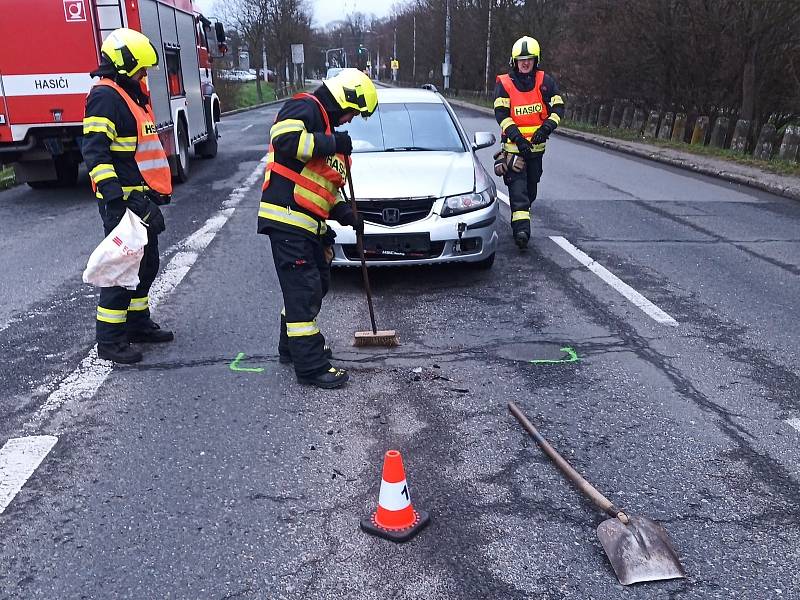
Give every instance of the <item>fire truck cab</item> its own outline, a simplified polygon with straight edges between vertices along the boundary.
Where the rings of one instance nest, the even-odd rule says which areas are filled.
[[[85,100],[94,82],[88,73],[98,66],[101,43],[115,28],[126,27],[140,31],[151,40],[159,55],[159,67],[148,70],[148,84],[160,138],[170,161],[173,175],[180,182],[189,177],[190,152],[207,159],[217,154],[218,123],[221,115],[220,103],[212,82],[211,61],[226,51],[224,30],[219,23],[214,24],[193,9],[192,0],[4,0],[0,6],[0,163],[14,165],[18,181],[26,181],[31,187],[64,186],[73,185],[77,182]]]

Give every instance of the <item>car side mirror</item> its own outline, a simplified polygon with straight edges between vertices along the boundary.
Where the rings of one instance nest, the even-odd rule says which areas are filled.
[[[474,135],[474,140],[472,146],[473,150],[476,150],[484,148],[489,147],[495,144],[496,138],[494,134],[490,132],[476,132]]]
[[[226,41],[226,36],[223,24],[220,22],[216,22],[214,25],[217,42],[220,44],[224,44]]]

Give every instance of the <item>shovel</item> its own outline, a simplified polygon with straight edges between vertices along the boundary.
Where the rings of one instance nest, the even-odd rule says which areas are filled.
[[[594,502],[596,506],[612,517],[602,522],[597,529],[599,539],[621,584],[628,585],[639,582],[663,580],[686,577],[684,570],[665,530],[657,523],[647,518],[628,514],[622,509],[618,508],[587,481],[548,443],[513,402],[509,402],[508,406],[510,411],[541,448],[569,480]]]

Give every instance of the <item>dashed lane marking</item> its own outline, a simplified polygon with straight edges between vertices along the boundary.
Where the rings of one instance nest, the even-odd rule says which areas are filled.
[[[623,281],[582,251],[577,248],[563,237],[559,236],[550,236],[550,239],[558,245],[584,266],[599,277],[605,282],[653,319],[660,323],[671,326],[678,326],[677,321]]]
[[[510,206],[510,200],[508,196],[504,193],[498,190],[497,195],[505,204]]]
[[[263,156],[255,170],[238,187],[234,189],[223,203],[222,209],[208,219],[203,226],[177,245],[178,250],[151,287],[149,304],[152,311],[170,295],[192,267],[199,256],[211,242],[233,213],[236,207],[263,173],[266,156]],[[113,363],[98,358],[95,346],[74,371],[62,380],[32,417],[24,426],[25,431],[36,431],[51,414],[55,412],[68,401],[90,400],[112,371]]]
[[[19,438],[13,438],[7,441],[0,451],[0,514],[2,514],[43,460],[49,453],[58,441],[58,437],[46,435],[48,436],[34,436]]]
[[[252,123],[248,125],[241,129],[242,132],[246,131],[251,128],[256,124],[254,123]]]
[[[787,423],[794,428],[799,432],[800,432],[800,418],[794,418],[790,419],[787,419],[786,422]]]

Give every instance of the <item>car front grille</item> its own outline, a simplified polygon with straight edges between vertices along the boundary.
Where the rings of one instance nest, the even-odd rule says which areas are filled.
[[[364,220],[376,224],[391,226],[402,225],[423,219],[429,215],[436,198],[395,198],[393,199],[369,200],[357,200],[357,207]]]
[[[439,242],[432,242],[429,249],[425,251],[416,252],[412,254],[396,255],[379,254],[370,252],[365,252],[365,260],[389,262],[405,260],[423,260],[437,258],[443,253],[445,246],[445,242],[441,241]],[[360,257],[356,244],[343,244],[342,249],[347,259],[353,261],[359,261]]]

